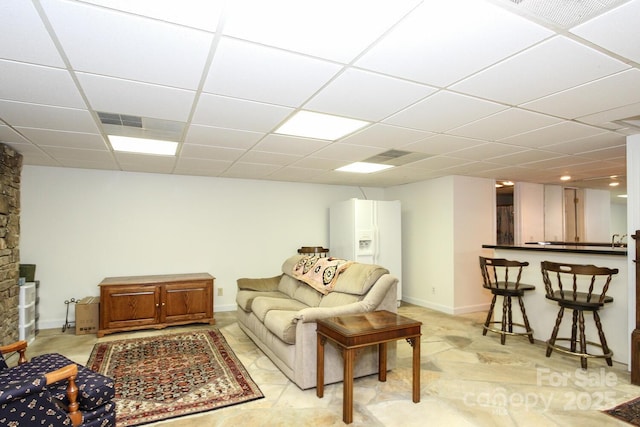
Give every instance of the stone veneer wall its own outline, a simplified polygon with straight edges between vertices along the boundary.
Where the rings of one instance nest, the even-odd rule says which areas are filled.
[[[19,293],[18,282],[20,257],[19,252],[20,212],[20,190],[22,163],[22,155],[18,153],[8,146],[0,143],[0,345],[4,345],[18,340],[19,314],[18,310],[19,302]]]

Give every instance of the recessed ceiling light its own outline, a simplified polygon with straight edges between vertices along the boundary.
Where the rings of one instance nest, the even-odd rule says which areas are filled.
[[[508,186],[512,186],[515,184],[511,181],[503,181],[503,185]]]
[[[151,139],[147,139],[112,135],[108,135],[109,140],[114,150],[117,151],[146,154],[165,155],[174,156],[177,150],[178,142]]]
[[[370,122],[307,111],[298,111],[288,120],[275,131],[275,133],[309,138],[328,140],[336,140],[357,130],[371,123]]]
[[[394,166],[382,164],[361,162],[356,162],[336,169],[336,171],[346,172],[363,173],[371,173],[391,168]]]
[[[608,186],[614,187],[619,186],[620,183],[618,182],[612,182],[608,184],[610,185]]]
[[[562,181],[566,181],[571,180],[571,176],[567,175],[563,175],[565,176],[561,176],[560,179]]]
[[[623,198],[627,198],[627,194],[622,194],[624,195],[618,195],[617,197]]]

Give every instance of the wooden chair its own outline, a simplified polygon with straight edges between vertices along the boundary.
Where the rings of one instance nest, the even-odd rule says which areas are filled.
[[[606,295],[613,275],[618,273],[618,269],[613,269],[591,265],[570,264],[542,261],[541,268],[547,299],[556,301],[560,307],[551,337],[547,342],[546,357],[550,356],[553,350],[581,357],[581,365],[582,369],[587,369],[587,358],[594,357],[605,358],[608,365],[612,367],[612,357],[613,353],[608,347],[598,311],[605,304],[613,302],[613,298]],[[585,339],[584,311],[592,312],[599,336],[600,344]],[[565,308],[573,311],[571,338],[557,338]],[[592,354],[587,351],[587,345],[595,346],[602,349],[602,354]],[[569,341],[569,347],[556,345],[556,341]]]
[[[483,287],[491,291],[493,295],[492,302],[483,327],[483,336],[489,331],[501,334],[501,345],[505,344],[506,335],[519,335],[528,336],[529,342],[534,343],[533,331],[530,327],[522,297],[526,291],[534,290],[536,286],[520,283],[523,268],[529,265],[529,263],[498,258],[489,258],[480,256],[479,260],[483,278]],[[512,312],[512,298],[517,298],[522,313],[523,323],[514,323]],[[500,321],[492,321],[497,296],[503,296],[503,313]],[[524,328],[524,331],[514,332],[514,326]],[[491,326],[492,324],[501,324],[500,330]]]
[[[74,363],[62,355],[54,353],[34,357],[29,363],[26,357],[27,341],[19,341],[15,343],[0,347],[0,425],[33,426],[37,425],[56,426],[75,426],[100,427],[115,426],[115,406],[113,402],[115,390],[113,380]],[[18,364],[14,367],[8,367],[3,355],[18,352]]]

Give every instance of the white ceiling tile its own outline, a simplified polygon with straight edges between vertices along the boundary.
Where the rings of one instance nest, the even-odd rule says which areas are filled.
[[[22,134],[35,144],[42,146],[51,146],[67,148],[98,150],[109,150],[102,136],[97,134],[58,131],[54,130],[30,128],[17,128]]]
[[[471,163],[469,160],[452,157],[444,156],[434,156],[426,159],[411,163],[411,167],[414,168],[433,170],[450,169],[448,168],[455,167],[465,165]]]
[[[230,166],[234,162],[230,161],[225,161],[205,159],[183,158],[179,158],[174,171],[177,174],[211,176],[216,176],[220,174]]]
[[[67,70],[17,62],[0,60],[0,73],[2,80],[0,87],[0,98],[18,101],[76,108],[87,108]]]
[[[545,160],[556,158],[561,156],[557,153],[539,150],[526,150],[501,156],[497,156],[490,159],[490,162],[505,165],[514,165],[518,166],[524,163],[528,163],[532,161]]]
[[[576,156],[566,155],[565,156],[555,157],[555,158],[537,161],[528,162],[524,162],[523,164],[531,167],[543,169],[552,168],[565,168],[569,167],[573,165],[578,165],[588,163],[592,163],[590,159],[580,157]]]
[[[385,120],[385,123],[417,129],[436,132],[443,132],[448,130],[487,116],[507,108],[503,105],[447,91],[441,91],[415,104]]]
[[[7,143],[17,143],[22,144],[31,145],[29,141],[27,140],[21,135],[8,126],[0,124],[0,142]],[[2,117],[2,113],[0,113],[0,120]]]
[[[621,159],[625,164],[626,150],[626,145],[619,145],[617,146],[580,153],[581,158],[582,157],[599,160],[605,160],[612,161]]]
[[[94,110],[99,111],[137,116],[182,122],[186,122],[193,106],[195,96],[195,92],[187,90],[136,82],[128,80],[98,76],[93,74],[77,73],[78,78],[91,106]]]
[[[348,144],[334,143],[314,153],[314,157],[319,157],[342,160],[347,162],[352,161],[361,161],[375,155],[383,151],[379,148],[369,147]]]
[[[502,139],[501,142],[520,146],[537,148],[553,144],[572,140],[600,134],[605,132],[601,129],[568,121],[511,137]]]
[[[116,152],[115,155],[120,166],[123,171],[154,173],[171,173],[175,166],[176,158],[172,156],[153,156],[131,153]]]
[[[458,83],[452,86],[451,89],[476,96],[516,105],[542,97],[558,91],[570,88],[629,68],[629,65],[610,57],[591,48],[565,37],[559,36],[543,42]]]
[[[258,179],[269,175],[279,169],[281,166],[265,164],[243,163],[238,162],[229,167],[222,175],[226,177],[233,177],[249,179]]]
[[[269,179],[289,181],[307,182],[314,177],[318,176],[324,173],[326,171],[317,169],[294,167],[284,167],[274,172],[268,176]]]
[[[451,155],[457,158],[480,161],[503,155],[525,151],[526,149],[522,147],[511,146],[506,144],[496,143],[487,143],[485,144],[479,144],[475,146],[452,152]]]
[[[448,131],[448,133],[473,138],[479,138],[494,141],[537,129],[559,123],[561,120],[553,117],[516,108],[511,108]]]
[[[640,102],[589,115],[580,117],[577,119],[581,122],[587,123],[595,126],[606,127],[613,130],[625,127],[625,125],[613,123],[613,121],[631,117],[640,116]]]
[[[581,154],[595,150],[612,147],[623,146],[626,144],[626,136],[612,132],[608,132],[588,137],[561,143],[548,145],[543,148],[546,150],[559,152],[567,154]]]
[[[631,59],[639,64],[640,60],[640,48],[638,28],[638,23],[640,16],[640,2],[636,1],[631,1],[616,8],[593,19],[572,29],[571,32],[589,41],[601,46],[615,53]]]
[[[347,2],[339,0],[327,0],[320,2],[302,2],[295,0],[275,0],[266,2],[251,0],[235,0],[229,3],[225,12],[224,34],[239,38],[253,41],[344,63],[348,63],[359,54],[418,3],[414,0],[390,1],[351,0]]]
[[[0,6],[0,28],[2,28],[2,39],[0,43],[0,58],[59,67],[64,67],[64,63],[31,1],[1,1]]]
[[[333,170],[340,167],[352,162],[354,160],[338,159],[332,159],[328,158],[318,157],[310,156],[312,157],[306,157],[294,163],[292,166],[298,167],[327,170]]]
[[[111,152],[105,149],[101,150],[81,149],[77,149],[64,147],[46,146],[41,146],[42,150],[58,160],[66,159],[85,160],[103,162],[113,161],[113,156]]]
[[[245,153],[240,160],[241,162],[246,163],[251,163],[268,164],[284,166],[289,165],[300,159],[303,156],[299,155],[294,155],[279,153],[272,153],[252,150]]]
[[[160,2],[156,0],[85,0],[86,2],[110,8],[155,18],[159,20],[170,22],[201,29],[209,31],[215,31],[217,27],[224,5],[224,1],[220,0],[181,0],[178,2],[166,1]]]
[[[340,141],[342,143],[388,148],[398,147],[404,144],[408,144],[417,141],[433,136],[433,133],[400,127],[382,124],[374,124],[362,130],[349,136]]]
[[[191,125],[185,139],[185,143],[199,145],[223,147],[231,148],[246,149],[251,147],[265,135],[264,133],[246,131],[199,125]]]
[[[245,153],[245,150],[228,148],[206,146],[189,144],[183,144],[180,153],[181,157],[185,158],[208,159],[212,160],[231,161],[237,160],[239,158]]]
[[[412,143],[400,146],[399,149],[410,151],[415,151],[435,155],[449,153],[483,144],[485,141],[443,134],[441,134]]]
[[[449,0],[436,2],[425,2],[396,27],[354,64],[357,66],[437,86],[444,87],[522,50],[548,37],[552,34],[549,30],[487,2],[475,0]]]
[[[61,157],[59,161],[63,167],[75,168],[88,169],[111,170],[120,170],[120,168],[114,160],[106,158],[94,160],[90,159],[81,159],[67,158]]]
[[[525,104],[524,107],[530,109],[570,119],[593,114],[640,102],[640,69],[632,69],[607,77]]]
[[[305,109],[373,121],[379,121],[409,105],[435,92],[435,88],[356,69],[349,68],[334,80],[325,88],[305,105]]]
[[[266,152],[279,153],[286,153],[294,155],[307,155],[313,153],[322,148],[330,144],[331,142],[324,140],[301,138],[283,135],[269,134],[254,147],[255,150]]]
[[[43,0],[42,4],[74,70],[188,89],[196,89],[200,82],[214,35],[202,31],[76,2],[64,2],[57,0]]]
[[[219,43],[204,88],[205,92],[293,107],[298,107],[332,78],[343,67],[337,64],[289,52],[244,41],[224,38]]]
[[[28,142],[23,143],[3,142],[5,144],[11,147],[23,156],[23,165],[27,164],[30,165],[52,165],[59,166],[58,162],[40,148],[33,144]]]
[[[10,125],[17,127],[27,127],[58,130],[91,133],[99,133],[98,129],[93,118],[87,110],[64,108],[34,104],[0,100],[0,117]]]
[[[208,94],[203,94],[200,98],[194,114],[192,122],[196,124],[251,131],[263,132],[267,132],[272,130],[293,111],[293,109],[279,106]]]

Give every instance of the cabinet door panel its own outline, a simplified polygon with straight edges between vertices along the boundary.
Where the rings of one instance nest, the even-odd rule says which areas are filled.
[[[106,295],[101,299],[101,303],[106,305],[101,312],[104,318],[101,318],[101,329],[148,325],[154,324],[159,322],[159,313],[158,309],[160,301],[160,293],[157,287],[141,286],[134,286],[128,287],[117,286],[117,287],[104,289]]]
[[[212,286],[203,280],[202,282],[193,282],[170,284],[163,285],[163,293],[162,300],[164,304],[163,307],[164,322],[181,321],[207,318],[212,317]]]

